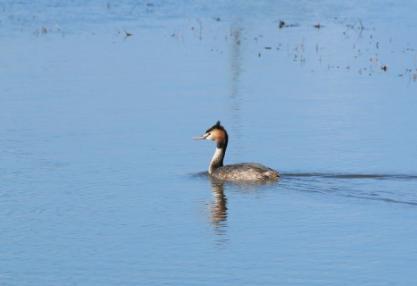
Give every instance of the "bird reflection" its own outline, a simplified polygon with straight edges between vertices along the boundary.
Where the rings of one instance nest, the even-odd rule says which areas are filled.
[[[214,200],[210,205],[210,209],[211,215],[210,219],[215,228],[216,234],[220,235],[224,235],[224,228],[226,227],[227,215],[227,199],[224,193],[224,183],[217,180],[211,178],[211,182],[212,192]]]
[[[217,237],[216,242],[219,245],[224,245],[228,240],[226,233],[228,225],[227,223],[227,219],[230,212],[227,205],[227,198],[225,194],[225,188],[224,186],[225,182],[214,178],[208,175],[209,180],[211,184],[211,188],[213,197],[213,201],[209,203],[209,208],[210,212],[209,217],[211,223],[213,227],[214,232]],[[242,193],[247,193],[258,194],[262,186],[272,186],[277,182],[260,182],[256,183],[250,184],[245,184],[239,185],[237,184],[233,186],[228,183],[227,188],[231,187],[235,190],[237,190]]]

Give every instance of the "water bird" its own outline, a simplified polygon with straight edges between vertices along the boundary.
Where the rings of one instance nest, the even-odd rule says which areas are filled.
[[[216,149],[209,165],[208,174],[213,178],[226,181],[249,182],[260,182],[275,181],[280,177],[279,172],[273,169],[257,163],[245,163],[225,165],[223,163],[228,143],[228,134],[225,128],[218,122],[211,127],[202,135],[194,138],[196,140],[213,140],[216,144]]]

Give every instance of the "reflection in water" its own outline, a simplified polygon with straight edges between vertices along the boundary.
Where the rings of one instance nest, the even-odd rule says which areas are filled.
[[[210,178],[212,190],[212,193],[214,197],[214,201],[210,205],[210,218],[211,222],[214,227],[214,231],[217,238],[217,243],[221,245],[225,243],[227,240],[225,236],[226,235],[227,221],[227,199],[224,192],[224,183]]]
[[[211,205],[210,210],[211,208],[211,222],[217,227],[221,227],[225,226],[225,224],[227,217],[227,199],[224,193],[224,183],[219,181],[211,180],[212,190],[213,195],[214,197],[214,201]]]
[[[242,28],[238,25],[232,26],[230,34],[231,38],[230,59],[230,92],[229,94],[231,102],[230,105],[230,112],[232,116],[232,126],[233,130],[235,130],[237,138],[240,138],[240,128],[241,124],[240,115],[240,102],[241,98],[239,98],[239,86],[241,71],[241,62],[242,64],[241,51],[242,42],[241,38]]]
[[[221,244],[227,241],[226,236],[225,238],[227,227],[228,210],[227,203],[227,198],[225,194],[225,182],[208,176],[211,183],[211,188],[214,199],[212,203],[210,203],[210,221],[214,228],[215,234],[220,237],[217,243]],[[252,184],[248,183],[244,183],[240,184],[237,183],[231,185],[229,184],[226,186],[230,187],[233,185],[233,188],[238,191],[244,193],[258,193],[261,186],[273,186],[278,182],[258,182]],[[197,174],[200,176],[207,175],[207,172]]]
[[[238,88],[241,71],[241,27],[231,27],[231,46],[230,57],[231,79],[231,83],[230,96],[233,98],[237,97],[238,93]],[[237,108],[233,110],[239,110],[239,106],[237,105],[232,107]],[[233,103],[238,103],[238,101],[234,101]]]

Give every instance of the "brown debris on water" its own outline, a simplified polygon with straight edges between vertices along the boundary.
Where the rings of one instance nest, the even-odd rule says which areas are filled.
[[[282,20],[279,20],[278,24],[278,28],[281,29],[286,28],[297,27],[300,25],[298,24],[289,24]]]
[[[314,28],[319,29],[323,28],[325,26],[321,25],[319,22],[313,26]]]
[[[33,33],[34,34],[37,36],[45,35],[55,33],[59,33],[62,35],[64,35],[64,32],[62,28],[57,24],[56,24],[52,26],[42,26],[36,29]],[[1,20],[0,22],[1,24]]]

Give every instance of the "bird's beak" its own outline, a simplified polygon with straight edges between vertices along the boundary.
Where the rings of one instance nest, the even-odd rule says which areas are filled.
[[[202,136],[193,137],[194,140],[205,140],[208,136],[207,132],[206,134],[200,135]]]

